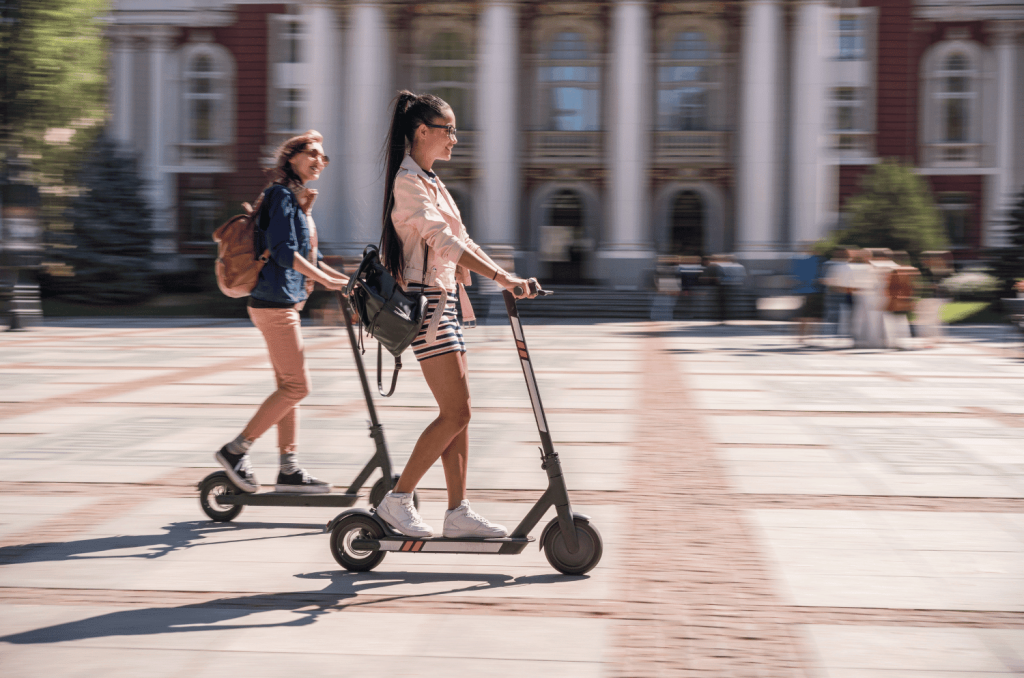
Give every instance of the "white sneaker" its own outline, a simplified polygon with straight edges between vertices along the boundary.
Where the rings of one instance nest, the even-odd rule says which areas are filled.
[[[508,530],[503,526],[492,523],[472,510],[467,500],[463,500],[458,508],[446,511],[443,529],[443,537],[448,538],[470,537],[475,538],[500,538],[508,536]]]
[[[423,521],[414,505],[412,493],[400,493],[388,492],[377,507],[376,512],[384,521],[403,535],[413,537],[433,537],[433,529]]]

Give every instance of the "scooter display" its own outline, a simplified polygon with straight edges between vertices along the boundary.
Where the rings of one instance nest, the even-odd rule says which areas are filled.
[[[480,538],[408,537],[395,531],[372,510],[351,509],[340,514],[327,524],[325,531],[330,533],[330,549],[336,561],[347,570],[359,572],[370,571],[380,564],[388,552],[423,553],[461,553],[507,555],[520,553],[535,539],[528,535],[552,506],[558,514],[544,528],[539,539],[539,546],[554,569],[567,575],[582,575],[594,568],[601,559],[603,548],[602,537],[588,515],[572,511],[567,487],[558,454],[554,449],[518,311],[515,295],[503,290],[503,297],[540,436],[541,467],[547,474],[548,486],[539,499],[507,538]],[[530,279],[531,292],[539,296],[551,294]],[[374,407],[366,383],[367,404],[373,418]],[[516,288],[516,294],[522,295],[522,288]]]
[[[368,499],[371,506],[377,506],[398,480],[398,475],[393,473],[382,426],[377,418],[353,326],[352,312],[346,299],[338,292],[338,298],[370,415],[369,430],[375,446],[374,454],[344,493],[330,493],[322,494],[271,492],[245,493],[237,487],[223,470],[212,473],[198,483],[199,496],[201,507],[208,517],[217,522],[231,521],[238,516],[246,505],[277,506],[350,507],[362,496],[359,491],[378,468],[382,475],[371,488]],[[419,506],[418,495],[414,494],[414,505]]]

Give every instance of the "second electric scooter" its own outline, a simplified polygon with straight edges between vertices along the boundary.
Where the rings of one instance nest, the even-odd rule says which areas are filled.
[[[518,312],[515,297],[508,291],[502,292],[540,435],[541,468],[548,474],[548,486],[536,503],[507,538],[481,538],[407,537],[395,531],[371,510],[351,509],[340,514],[326,525],[325,531],[330,532],[331,553],[339,564],[350,571],[369,571],[379,565],[389,551],[416,553],[519,554],[535,539],[528,535],[552,505],[558,514],[543,529],[538,543],[552,567],[564,574],[582,575],[595,567],[603,554],[602,537],[587,515],[572,512],[567,488],[558,455],[554,450]],[[550,295],[531,278],[531,292],[539,296]],[[367,402],[372,417],[376,422],[372,401],[367,390]]]
[[[238,489],[223,470],[212,473],[198,483],[201,507],[208,517],[217,522],[230,521],[237,517],[245,505],[286,506],[350,507],[362,496],[358,493],[376,469],[381,470],[381,476],[369,493],[369,503],[375,507],[392,488],[399,477],[393,473],[382,426],[377,418],[353,326],[351,311],[347,300],[339,293],[338,298],[370,415],[370,436],[376,445],[374,454],[345,492],[319,494],[272,492],[245,493]],[[418,495],[414,494],[414,504],[418,506]]]

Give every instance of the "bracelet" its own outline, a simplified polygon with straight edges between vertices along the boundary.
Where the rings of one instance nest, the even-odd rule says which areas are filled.
[[[496,281],[496,278],[500,270],[496,269],[493,276],[492,275],[492,280]]]

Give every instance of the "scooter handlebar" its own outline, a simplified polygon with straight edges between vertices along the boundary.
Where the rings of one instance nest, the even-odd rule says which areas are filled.
[[[546,296],[554,293],[551,291],[542,289],[536,278],[531,278],[527,281],[529,286],[529,294],[533,296]],[[524,290],[523,286],[517,285],[513,288],[514,295],[518,297],[524,294]]]

